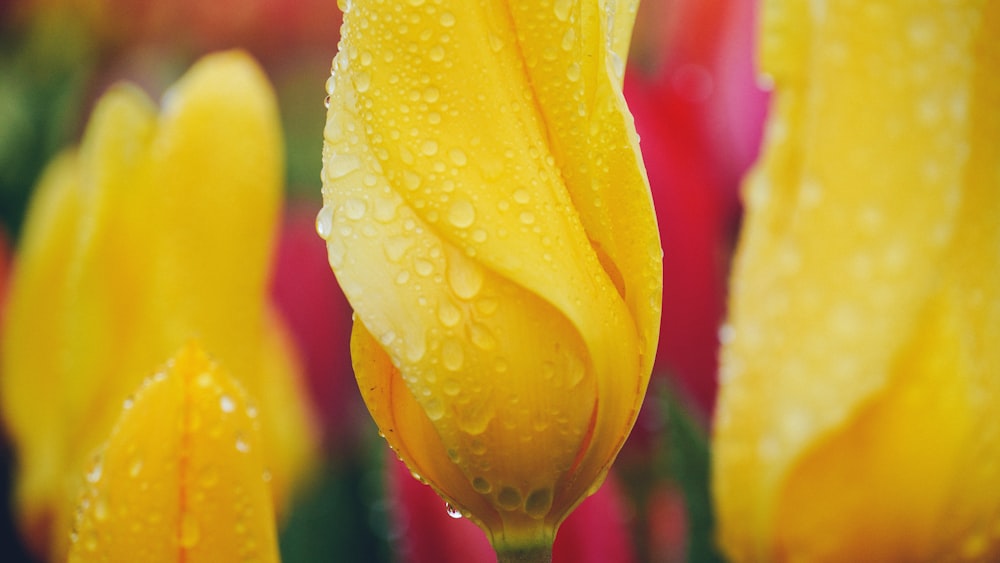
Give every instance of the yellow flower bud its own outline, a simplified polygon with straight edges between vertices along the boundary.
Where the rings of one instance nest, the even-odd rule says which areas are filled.
[[[1000,4],[988,2],[765,2],[762,63],[776,86],[764,155],[746,185],[747,215],[733,280],[730,326],[724,330],[722,385],[715,427],[713,480],[722,544],[733,561],[911,561],[996,560],[1000,551],[1000,304]]]
[[[53,560],[63,559],[76,491],[66,476],[81,474],[95,447],[107,437],[123,401],[143,376],[191,338],[197,338],[238,374],[242,383],[260,400],[263,440],[278,500],[287,498],[291,481],[307,465],[313,440],[305,403],[297,385],[299,369],[291,347],[266,298],[272,240],[282,195],[281,134],[274,94],[259,67],[243,53],[229,52],[205,57],[165,95],[161,114],[138,88],[117,85],[97,103],[79,149],[68,151],[51,164],[38,187],[25,221],[0,342],[0,399],[5,422],[18,453],[16,500],[22,526],[41,552],[48,547]]]
[[[568,512],[602,481],[633,423],[647,385],[659,330],[662,252],[633,124],[621,93],[623,65],[635,11],[634,3],[559,1],[542,9],[537,2],[380,2],[348,1],[339,52],[333,62],[323,158],[324,204],[316,228],[327,241],[330,263],[356,314],[352,344],[357,381],[379,428],[402,459],[456,508],[484,527],[498,551],[515,551],[547,544]]]
[[[235,379],[213,362],[194,344],[188,344],[159,372],[146,381],[136,394],[128,398],[104,448],[81,477],[84,485],[71,538],[69,562],[185,561],[189,563],[246,560],[278,562],[279,558],[270,485],[271,475],[265,465],[258,408]]]

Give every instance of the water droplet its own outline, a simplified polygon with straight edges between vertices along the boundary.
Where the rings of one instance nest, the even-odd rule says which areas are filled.
[[[435,155],[438,151],[438,143],[433,140],[425,140],[422,144],[420,149],[423,154],[427,156],[431,156]]]
[[[414,269],[418,275],[424,276],[428,276],[433,272],[434,268],[432,263],[426,260],[422,259],[415,259],[414,262]]]
[[[328,95],[324,98],[324,108],[329,109],[331,105],[331,97],[332,96]]]
[[[496,312],[499,306],[499,300],[489,297],[478,300],[475,304],[478,311],[482,314],[488,316]]]
[[[91,467],[86,476],[87,481],[91,483],[97,483],[101,478],[103,469],[102,464],[100,458],[95,458]]]
[[[575,28],[569,27],[564,34],[562,38],[561,46],[563,50],[568,51],[572,50],[575,44],[576,40],[576,35]]]
[[[426,340],[418,335],[414,336],[411,335],[405,340],[406,346],[405,354],[408,361],[414,363],[420,361],[424,356],[426,352]]]
[[[463,516],[460,510],[457,509],[449,503],[446,503],[446,512],[451,518],[458,519],[462,518]]]
[[[179,541],[182,548],[189,549],[195,546],[198,542],[200,538],[200,527],[198,522],[194,515],[188,512],[181,515],[181,522],[179,532]]]
[[[484,275],[483,271],[476,263],[461,256],[456,255],[451,257],[447,273],[448,282],[452,290],[458,298],[469,300],[476,296],[480,291],[484,282]]]
[[[249,443],[245,441],[244,437],[240,434],[238,434],[235,441],[235,446],[236,450],[245,453],[249,452],[250,448]]]
[[[449,151],[449,157],[453,164],[457,166],[465,166],[468,160],[466,153],[462,150],[458,148],[454,148]]]
[[[353,220],[359,220],[364,217],[367,210],[367,204],[362,200],[354,198],[349,198],[344,203],[344,212],[347,218]]]
[[[475,346],[485,351],[492,350],[496,345],[496,340],[488,328],[482,325],[475,324],[470,327],[470,339]]]
[[[428,87],[423,91],[422,97],[425,102],[432,103],[436,102],[440,96],[440,91],[435,87]]]
[[[442,362],[445,368],[451,371],[458,371],[462,366],[464,362],[464,352],[460,343],[454,340],[448,340],[442,345],[441,354]]]
[[[522,224],[529,225],[533,224],[535,221],[535,214],[529,211],[525,211],[520,214],[519,218]]]
[[[448,378],[443,384],[443,390],[444,394],[450,397],[455,397],[460,393],[461,389],[459,382],[452,378]]]
[[[444,300],[438,308],[438,317],[443,325],[450,328],[456,326],[461,320],[462,316],[460,310],[447,300]]]
[[[508,510],[514,510],[520,507],[521,503],[521,496],[519,491],[513,487],[509,486],[502,487],[497,496],[497,501],[501,508]]]
[[[383,247],[386,257],[392,262],[397,262],[401,261],[407,251],[413,246],[414,242],[413,237],[398,236],[385,239],[383,243]]]
[[[327,180],[332,182],[349,174],[360,168],[361,162],[357,156],[349,154],[338,154],[334,153],[325,163],[325,172]]]
[[[358,92],[363,93],[367,91],[370,87],[371,83],[371,75],[367,72],[360,72],[354,76],[354,84],[355,88]]]
[[[556,18],[560,21],[564,22],[568,20],[570,14],[570,10],[573,4],[572,0],[556,0],[553,7]]]
[[[316,228],[317,234],[324,239],[328,239],[332,231],[333,215],[333,208],[329,205],[324,205],[316,216]]]
[[[224,413],[232,413],[235,409],[235,403],[233,399],[227,395],[222,395],[219,400],[220,408]]]
[[[582,71],[579,62],[573,62],[567,69],[566,75],[567,79],[571,82],[577,82],[581,77]]]
[[[102,496],[95,500],[93,513],[95,517],[98,521],[105,521],[108,516],[108,507],[106,499]]]
[[[445,411],[444,407],[441,401],[437,398],[433,398],[424,403],[424,411],[430,421],[437,421],[443,418]]]
[[[411,171],[406,171],[403,176],[404,186],[407,189],[411,191],[415,190],[420,187],[422,181],[420,176],[415,173]]]
[[[445,27],[451,27],[455,25],[456,21],[455,17],[452,13],[448,12],[444,12],[440,15],[439,20],[440,24]]]
[[[430,60],[435,62],[439,62],[443,60],[445,56],[445,51],[442,45],[434,45],[428,52],[428,56]]]
[[[492,490],[492,486],[490,482],[486,479],[482,477],[477,477],[472,480],[472,485],[474,489],[478,492],[482,494],[488,494]]]
[[[520,188],[514,191],[513,197],[514,201],[520,204],[526,204],[530,202],[531,198],[530,193],[526,189]]]
[[[454,226],[460,228],[466,228],[473,224],[475,220],[475,208],[469,201],[463,200],[456,200],[450,206],[448,214],[448,220]]]
[[[529,494],[525,502],[524,510],[531,518],[541,518],[545,516],[551,508],[553,499],[552,490],[548,488],[534,490]]]
[[[123,410],[127,410],[131,409],[134,404],[134,397],[133,395],[129,395],[124,399],[123,404]]]
[[[473,454],[478,455],[483,455],[487,450],[485,443],[479,439],[475,439],[470,442],[470,450]]]

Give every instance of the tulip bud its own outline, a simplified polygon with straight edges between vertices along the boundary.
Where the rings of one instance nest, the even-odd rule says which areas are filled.
[[[374,419],[398,455],[456,509],[484,527],[501,556],[548,548],[560,522],[584,497],[598,487],[629,432],[646,389],[657,341],[661,293],[661,253],[651,199],[630,115],[620,92],[635,4],[559,1],[542,9],[534,2],[512,3],[428,2],[388,3],[347,1],[339,52],[333,62],[323,156],[324,206],[317,219],[317,230],[327,241],[330,264],[355,311],[352,353],[358,383]]]
[[[244,385],[260,400],[265,447],[279,504],[290,496],[291,485],[310,463],[313,434],[306,405],[298,387],[299,369],[294,351],[266,296],[272,240],[281,201],[282,144],[275,94],[258,66],[243,53],[227,52],[202,58],[165,96],[162,113],[138,88],[120,84],[99,99],[79,148],[67,151],[49,166],[33,196],[23,229],[0,341],[0,397],[3,417],[17,454],[16,502],[21,525],[39,551],[48,551],[51,560],[64,560],[75,490],[67,485],[67,475],[80,474],[92,450],[109,434],[125,397],[135,389],[141,376],[191,338],[197,338],[237,374]]]
[[[722,545],[733,561],[847,561],[996,560],[1000,553],[1000,420],[1000,224],[1000,4],[985,2],[899,2],[768,2],[764,6],[763,63],[774,82],[775,94],[763,157],[745,186],[747,213],[733,280],[730,325],[725,328],[721,393],[715,422],[713,483]]]
[[[207,563],[237,559],[275,562],[279,560],[274,510],[270,490],[271,475],[265,464],[258,409],[240,384],[193,343],[189,343],[161,370],[124,401],[124,408],[108,439],[83,476],[84,486],[71,539],[69,562],[183,561]]]

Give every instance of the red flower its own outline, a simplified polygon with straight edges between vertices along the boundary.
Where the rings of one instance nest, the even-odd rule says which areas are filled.
[[[352,312],[328,265],[325,244],[315,233],[315,218],[318,206],[299,201],[287,203],[283,224],[274,260],[271,294],[299,348],[309,395],[316,407],[315,411],[320,420],[326,446],[335,448],[354,437],[354,431],[366,418],[353,376],[349,345]]]

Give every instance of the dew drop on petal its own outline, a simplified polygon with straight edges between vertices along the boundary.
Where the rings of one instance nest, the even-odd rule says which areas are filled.
[[[316,221],[316,229],[317,233],[322,239],[328,239],[332,231],[333,217],[333,207],[327,204],[322,207],[317,216]]]
[[[548,488],[534,490],[529,494],[526,500],[524,509],[527,514],[534,518],[541,518],[545,516],[551,508],[553,499],[552,494],[552,490]]]
[[[354,198],[348,198],[344,204],[344,212],[347,218],[353,220],[359,220],[364,217],[367,209],[367,204],[362,200]]]
[[[370,87],[371,83],[371,75],[367,72],[361,72],[354,76],[354,84],[355,88],[358,92],[363,93],[367,91]]]
[[[497,501],[501,508],[508,510],[514,510],[521,506],[521,496],[518,490],[510,486],[502,487],[497,496]]]
[[[447,277],[449,285],[457,297],[468,300],[473,298],[480,292],[484,282],[484,275],[483,271],[476,263],[464,258],[455,258],[450,261],[447,273]]]
[[[556,18],[560,21],[564,22],[568,20],[573,2],[570,0],[556,0],[553,7]]]
[[[236,450],[243,453],[247,453],[250,449],[250,445],[245,440],[242,435],[237,435],[235,442],[235,446]]]
[[[430,421],[437,421],[442,419],[445,413],[444,407],[441,401],[435,398],[428,400],[424,406],[424,411]]]
[[[361,161],[357,156],[349,154],[333,154],[328,158],[324,164],[324,169],[327,180],[332,181],[342,178],[355,171],[361,167]]]
[[[428,276],[432,273],[434,268],[432,263],[426,260],[422,259],[414,260],[414,268],[417,274],[424,276]]]
[[[461,320],[462,316],[460,310],[451,303],[446,300],[438,307],[438,318],[443,325],[450,328],[456,326]]]
[[[482,494],[487,494],[492,491],[492,486],[490,482],[486,479],[482,477],[477,477],[472,480],[472,485],[474,489],[478,492]]]
[[[461,511],[456,508],[449,503],[446,503],[446,511],[449,517],[455,519],[459,519],[463,517]]]
[[[438,143],[433,140],[427,140],[422,143],[421,147],[421,151],[424,155],[429,156],[435,155],[438,151]]]
[[[100,459],[98,457],[94,462],[89,471],[87,472],[86,477],[87,481],[91,483],[97,483],[101,478],[103,470],[102,464]]]
[[[461,345],[457,341],[449,340],[442,345],[441,354],[442,362],[445,368],[451,371],[458,371],[464,363],[464,352]]]
[[[567,68],[566,77],[570,82],[577,82],[581,77],[582,71],[580,66],[578,62],[574,62]]]
[[[450,206],[448,214],[448,219],[451,224],[456,227],[461,228],[469,227],[475,220],[475,208],[471,203],[465,200],[456,200]]]
[[[458,148],[454,148],[449,151],[449,157],[453,163],[457,166],[464,166],[467,164],[468,158],[465,152]]]

